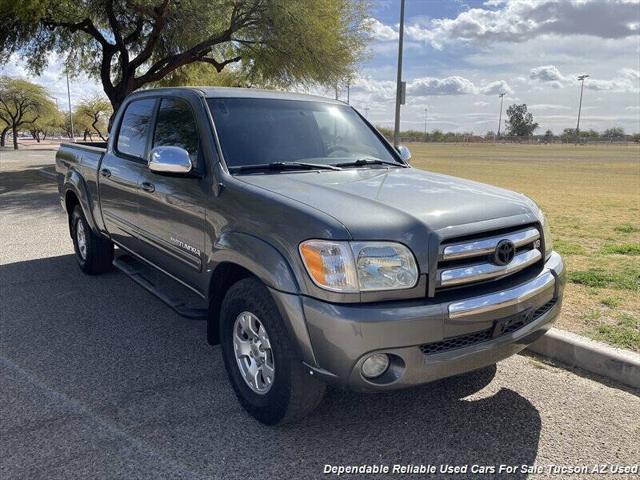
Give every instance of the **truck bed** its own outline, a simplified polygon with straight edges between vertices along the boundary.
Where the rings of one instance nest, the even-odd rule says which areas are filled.
[[[98,171],[102,158],[106,151],[106,143],[97,143],[90,144],[68,143],[61,144],[56,156],[56,162],[57,182],[60,193],[66,180],[77,175],[77,181],[82,182],[86,185],[86,190],[88,194],[89,207],[93,213],[97,206],[92,203],[98,199]],[[105,145],[103,147],[93,145]]]

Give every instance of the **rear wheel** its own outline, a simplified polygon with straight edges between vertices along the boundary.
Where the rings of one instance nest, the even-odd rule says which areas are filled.
[[[81,269],[85,273],[93,275],[103,273],[110,270],[112,265],[114,250],[113,243],[109,240],[94,233],[91,229],[82,211],[81,207],[77,204],[70,216],[70,231],[74,246],[76,258]]]
[[[220,335],[223,356],[229,379],[242,406],[260,422],[270,425],[292,422],[305,416],[319,404],[324,394],[326,385],[306,372],[284,325],[283,320],[267,288],[255,278],[246,278],[233,285],[226,294],[221,307]]]

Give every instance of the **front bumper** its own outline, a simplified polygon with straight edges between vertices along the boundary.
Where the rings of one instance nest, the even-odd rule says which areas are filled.
[[[562,258],[554,252],[536,277],[518,285],[466,299],[437,303],[436,299],[373,304],[332,304],[306,297],[301,300],[310,344],[306,364],[313,373],[332,383],[357,390],[388,390],[426,383],[488,366],[519,352],[546,332],[559,313],[566,276]],[[359,372],[365,355],[373,352],[383,352],[389,354],[392,360],[389,370],[377,380],[367,380]],[[509,319],[511,327],[496,333],[495,321],[499,319]],[[457,342],[464,338],[481,339],[473,342]],[[489,338],[477,337],[483,332],[491,334]],[[527,319],[519,322],[510,319]]]

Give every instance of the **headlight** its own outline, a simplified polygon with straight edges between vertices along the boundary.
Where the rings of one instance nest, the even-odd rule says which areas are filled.
[[[543,232],[545,251],[545,259],[547,259],[551,254],[553,250],[553,242],[550,229],[549,223],[544,214],[542,210],[538,208],[538,217],[541,224],[543,228]]]
[[[412,252],[404,245],[388,242],[338,242],[319,240],[309,240],[300,244],[300,253],[307,271],[316,285],[327,290],[348,293],[354,292],[405,289],[414,287],[418,281],[418,268]]]

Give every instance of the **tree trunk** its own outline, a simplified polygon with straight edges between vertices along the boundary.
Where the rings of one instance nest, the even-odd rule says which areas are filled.
[[[94,120],[92,124],[93,129],[95,130],[101,139],[101,140],[106,142],[107,141],[104,137],[100,131],[97,127],[97,123],[99,122],[99,118],[94,118]]]
[[[18,150],[18,140],[17,129],[14,125],[12,128],[13,140],[13,144],[14,150]]]
[[[4,147],[6,144],[6,134],[8,133],[9,129],[8,125],[7,127],[4,128],[0,134],[0,147]]]

